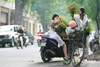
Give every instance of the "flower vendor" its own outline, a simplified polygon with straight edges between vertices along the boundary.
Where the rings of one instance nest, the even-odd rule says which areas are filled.
[[[60,45],[61,46],[63,46],[63,51],[65,56],[64,59],[66,62],[68,60],[67,51],[66,44],[65,43],[60,37],[57,33],[53,28],[52,26],[57,23],[57,22],[61,20],[59,17],[59,15],[55,14],[54,14],[51,22],[51,26],[49,30],[51,31],[49,31],[50,33],[50,38],[52,38],[56,40]],[[55,26],[56,29],[58,26]]]

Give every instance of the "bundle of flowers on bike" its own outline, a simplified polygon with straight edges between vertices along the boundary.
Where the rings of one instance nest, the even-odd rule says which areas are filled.
[[[71,12],[71,17],[73,18],[75,16],[73,15],[77,13],[77,7],[75,6],[70,6],[69,8],[68,6],[69,12],[70,14]]]
[[[73,21],[74,15],[75,14],[77,14],[77,7],[75,6],[69,6],[68,8],[69,10],[70,15],[71,13],[71,18]],[[87,29],[83,29],[86,30],[86,31],[89,35],[90,33],[93,29],[93,27],[90,23],[89,26]],[[72,25],[74,25],[73,22]]]
[[[53,30],[57,32],[58,33],[65,33],[65,29],[70,26],[68,24],[68,22],[63,18],[58,19],[60,20],[55,21],[55,23],[56,24],[52,25]]]
[[[76,20],[74,15],[77,14],[77,7],[75,6],[71,6],[69,7],[68,8],[71,15],[72,21],[70,23],[63,18],[59,18],[59,20],[56,20],[54,24],[52,25],[52,29],[58,33],[66,33],[67,32],[67,34],[74,33],[72,32],[76,30],[74,30],[75,28],[78,29],[76,27],[79,25],[76,23],[81,21],[75,21],[79,19],[80,18],[78,14],[76,17],[77,18],[79,18],[77,19]],[[88,23],[89,24],[87,29],[83,29],[87,31],[86,32],[88,33],[89,36],[89,34],[93,29],[92,25]],[[73,19],[74,17],[74,21]],[[87,20],[87,22],[88,22],[88,21]],[[66,31],[66,30],[67,30],[68,31]]]

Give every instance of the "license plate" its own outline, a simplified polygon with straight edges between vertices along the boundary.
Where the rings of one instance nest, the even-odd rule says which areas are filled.
[[[0,39],[1,42],[3,40],[1,39]]]
[[[42,41],[41,46],[45,46],[46,44],[47,43],[43,42]]]

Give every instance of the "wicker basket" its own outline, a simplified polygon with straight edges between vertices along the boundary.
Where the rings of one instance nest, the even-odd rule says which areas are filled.
[[[60,36],[63,37],[67,37],[67,34],[65,33],[56,33]]]
[[[68,36],[66,33],[56,33],[60,36],[63,37],[67,37],[71,38],[71,37],[70,33]]]
[[[75,35],[75,39],[78,40],[82,40],[84,38],[84,42],[86,39],[86,32],[85,31],[83,32],[76,32]],[[84,33],[84,36],[83,35]]]

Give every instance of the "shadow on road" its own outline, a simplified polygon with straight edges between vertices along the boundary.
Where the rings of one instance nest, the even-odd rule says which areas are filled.
[[[62,65],[62,62],[66,62],[63,60],[58,60],[56,61],[51,61],[47,63],[41,62],[35,63],[41,67],[67,67],[65,66],[69,67],[73,67],[69,65]]]
[[[61,60],[63,61],[59,60],[57,61],[53,61],[45,63],[46,62],[39,62],[36,64],[50,64],[60,62],[58,63],[63,62],[65,61]]]
[[[4,47],[2,47],[0,44],[0,48],[7,48],[11,48],[11,47],[7,45]]]

